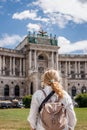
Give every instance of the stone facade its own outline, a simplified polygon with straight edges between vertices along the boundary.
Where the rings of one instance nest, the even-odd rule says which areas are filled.
[[[0,48],[0,99],[7,99],[12,98],[16,97],[14,96],[19,97],[20,94],[20,98],[23,97],[25,88],[24,89],[25,84],[24,86],[25,82],[25,58],[24,54],[23,54],[16,50],[12,50],[3,48]]]
[[[64,89],[66,89],[69,93],[70,95],[74,96],[79,93],[84,92],[86,92],[87,88],[87,56],[85,55],[60,55],[58,54],[59,46],[57,45],[57,41],[55,35],[53,38],[50,34],[50,37],[43,32],[38,33],[40,34],[29,34],[14,50],[12,49],[0,48],[0,99],[11,99],[16,98],[20,99],[21,98],[25,95],[29,94],[33,94],[36,90],[41,88],[41,77],[44,71],[48,68],[53,68],[60,71],[62,75]]]
[[[59,69],[61,72],[62,76],[65,76],[66,82],[67,90],[70,95],[72,95],[72,97],[79,93],[83,93],[87,92],[87,55],[59,55]]]

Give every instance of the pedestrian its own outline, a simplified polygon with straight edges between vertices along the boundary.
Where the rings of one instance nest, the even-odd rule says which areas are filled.
[[[77,120],[76,117],[73,105],[72,100],[70,96],[64,89],[62,86],[61,78],[57,70],[51,69],[48,70],[44,72],[46,73],[43,74],[43,78],[42,79],[44,87],[42,92],[42,90],[38,90],[33,94],[32,98],[30,111],[28,117],[28,121],[30,125],[31,129],[30,127],[30,130],[47,130],[43,127],[42,123],[41,118],[39,115],[39,111],[38,113],[39,108],[45,97],[43,91],[44,91],[47,96],[52,90],[56,92],[50,97],[50,99],[53,103],[54,102],[60,98],[60,102],[65,105],[67,118],[67,123],[64,129],[62,130],[74,130],[76,123]]]

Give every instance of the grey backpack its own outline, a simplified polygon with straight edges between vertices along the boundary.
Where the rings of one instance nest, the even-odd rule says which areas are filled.
[[[42,122],[42,124],[45,129],[46,130],[63,130],[65,128],[67,120],[66,117],[66,110],[64,105],[60,102],[60,97],[59,100],[56,102],[54,102],[48,101],[50,97],[54,94],[54,91],[53,91],[44,99],[39,108],[40,117]]]

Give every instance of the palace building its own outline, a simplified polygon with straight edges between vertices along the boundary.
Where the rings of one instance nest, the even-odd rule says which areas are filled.
[[[6,99],[13,99],[15,98],[20,99],[24,96],[29,94],[33,94],[36,90],[41,88],[41,76],[46,69],[49,68],[53,68],[60,71],[61,73],[64,88],[73,98],[76,94],[81,93],[85,93],[87,90],[87,55],[63,55],[58,53],[60,47],[58,45],[57,41],[56,36],[53,37],[52,35],[48,36],[47,33],[42,30],[38,34],[32,33],[34,34],[29,33],[21,43],[14,49],[9,49],[0,47],[0,98],[1,100]]]

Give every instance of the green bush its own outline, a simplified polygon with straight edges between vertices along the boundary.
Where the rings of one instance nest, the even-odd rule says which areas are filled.
[[[32,97],[32,95],[27,95],[23,97],[23,103],[25,107],[26,108],[30,108],[31,101]]]
[[[75,101],[78,103],[79,107],[87,107],[87,93],[83,93],[85,94],[80,94],[76,96]]]

